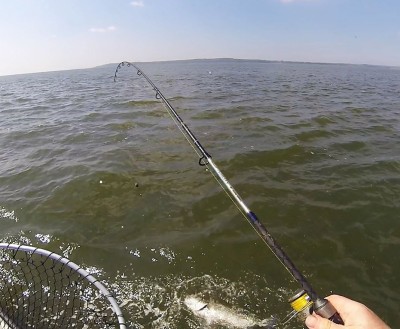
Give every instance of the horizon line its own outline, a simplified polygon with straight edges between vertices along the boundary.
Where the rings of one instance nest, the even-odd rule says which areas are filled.
[[[391,65],[360,63],[357,64],[344,62],[329,62],[307,61],[285,60],[278,60],[256,59],[239,58],[229,57],[216,57],[214,58],[202,58],[180,59],[163,60],[143,61],[128,61],[134,63],[156,63],[173,62],[206,61],[218,60],[243,61],[263,62],[270,63],[284,63],[320,65],[344,65],[367,66],[372,66],[394,68],[400,68],[400,66]],[[87,67],[67,69],[59,69],[44,71],[37,71],[21,73],[1,74],[0,73],[0,77],[7,77],[21,75],[48,73],[62,72],[79,70],[83,70],[97,68],[110,65],[118,65],[118,62],[110,62],[108,63]]]

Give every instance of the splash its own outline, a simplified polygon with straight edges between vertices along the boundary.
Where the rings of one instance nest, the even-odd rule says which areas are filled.
[[[191,277],[176,275],[157,277],[151,277],[127,276],[119,273],[109,288],[116,294],[117,299],[121,302],[120,306],[131,328],[152,328],[156,329],[175,328],[224,328],[228,329],[245,328],[275,328],[276,318],[271,316],[272,313],[265,298],[276,296],[276,291],[266,288],[256,291],[248,288],[248,282],[233,282],[227,279],[211,275],[204,275],[196,277]],[[263,304],[263,312],[253,304],[256,299]]]
[[[18,218],[15,214],[14,210],[10,211],[5,208],[0,206],[0,219],[7,219],[12,220],[16,222],[18,222],[19,219]]]

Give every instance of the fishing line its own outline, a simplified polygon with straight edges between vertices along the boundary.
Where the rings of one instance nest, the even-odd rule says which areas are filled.
[[[207,171],[211,173],[212,176],[232,202],[236,207],[238,210],[246,220],[248,223],[248,219],[243,211],[231,196],[225,187],[218,178],[215,173],[211,170],[210,169],[207,163],[201,165],[205,166]],[[181,133],[188,142],[192,148],[199,158],[200,160],[202,157],[197,149],[176,120],[175,118],[170,112],[164,103],[163,101],[162,104],[167,111],[172,120],[180,131]],[[254,231],[258,234],[256,230]]]
[[[250,210],[233,187],[219,169],[213,161],[211,156],[202,145],[169,102],[149,77],[138,67],[134,63],[123,61],[117,67],[114,76],[114,83],[116,80],[118,71],[124,66],[133,67],[137,70],[137,75],[144,77],[156,93],[155,98],[161,101],[173,120],[194,150],[199,157],[199,165],[206,166],[236,206],[276,257],[297,282],[299,283],[302,289],[292,297],[291,306],[296,311],[300,311],[295,308],[299,305],[303,306],[311,301],[313,311],[325,318],[327,318],[338,324],[344,324],[340,316],[328,300],[319,297],[308,281],[295,265],[292,261],[258,218],[254,212]]]
[[[207,163],[205,163],[200,165],[205,166],[207,171],[210,172],[212,176],[232,202],[237,208],[242,215],[246,220],[248,223],[248,220],[245,214],[228,192],[225,187],[217,177],[214,172],[210,169]],[[196,148],[195,146],[186,134],[182,128],[176,120],[176,118],[172,115],[168,109],[168,107],[162,101],[162,104],[167,111],[167,112],[181,133],[188,142],[192,148],[199,158],[200,160],[202,157],[199,152]],[[256,230],[254,232],[258,233]]]

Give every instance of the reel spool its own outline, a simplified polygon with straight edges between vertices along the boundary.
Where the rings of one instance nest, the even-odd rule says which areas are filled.
[[[297,316],[299,319],[304,320],[310,314],[312,310],[311,307],[313,303],[305,290],[301,289],[300,288],[289,300],[289,302],[294,311],[294,316]]]

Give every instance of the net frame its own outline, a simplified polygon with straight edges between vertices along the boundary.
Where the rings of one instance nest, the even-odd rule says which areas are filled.
[[[0,329],[45,328],[61,328],[65,327],[84,328],[115,328],[126,329],[125,320],[116,300],[106,287],[92,275],[78,265],[66,258],[50,251],[30,246],[5,243],[0,243]],[[55,303],[49,306],[47,301],[51,293],[55,294]],[[88,317],[79,320],[77,316]],[[86,309],[82,309],[83,304],[89,307]],[[39,312],[38,307],[43,311],[44,315]]]

